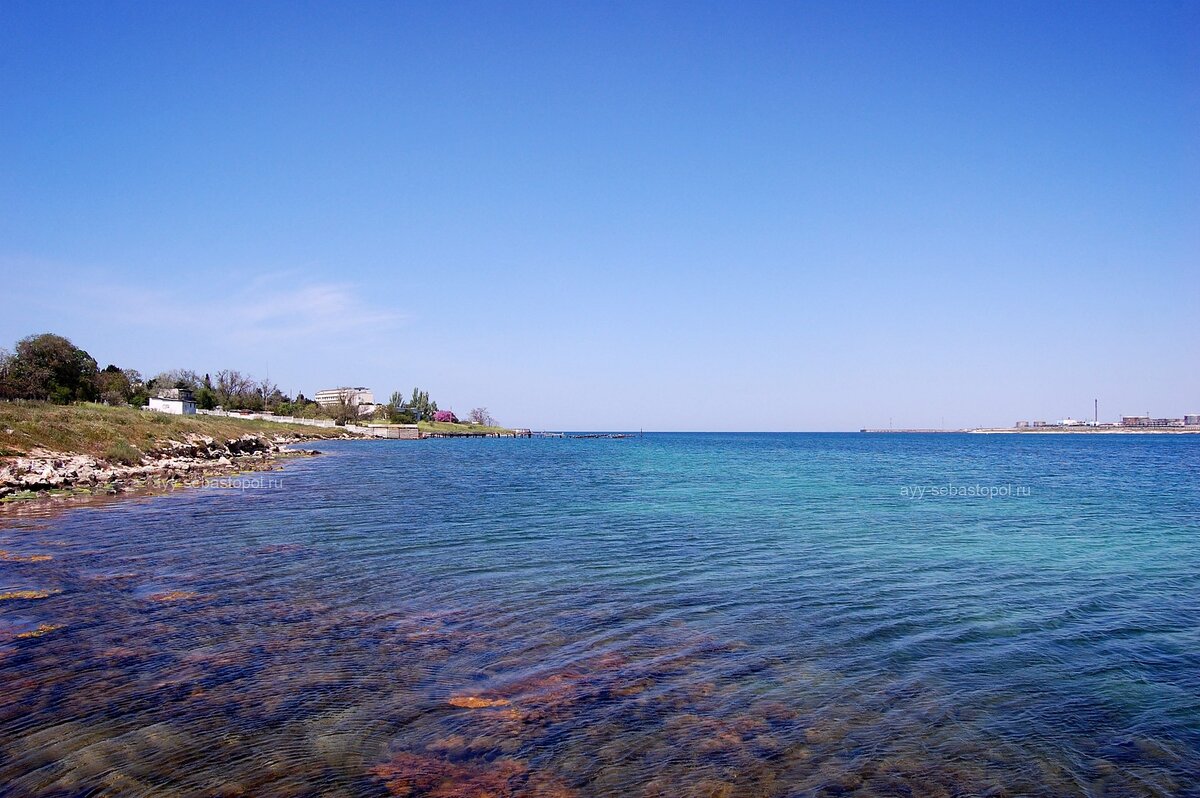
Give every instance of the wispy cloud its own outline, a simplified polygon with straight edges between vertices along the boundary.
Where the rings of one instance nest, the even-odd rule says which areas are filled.
[[[194,301],[174,298],[172,302],[156,303],[161,311],[166,310],[164,321],[191,316],[212,314],[230,334],[262,340],[309,340],[384,332],[405,319],[401,313],[375,306],[364,299],[357,288],[349,284],[310,282],[293,282],[286,278],[264,277],[224,299],[208,299],[197,306]]]
[[[52,308],[54,316],[72,318],[108,329],[122,328],[134,331],[187,328],[219,331],[222,335],[260,342],[332,340],[388,332],[408,317],[397,309],[384,307],[367,299],[362,288],[352,283],[314,280],[288,272],[261,274],[249,279],[219,279],[197,290],[194,286],[135,283],[108,279],[93,272],[85,278],[77,270],[54,265],[4,260],[0,264],[19,279],[7,284],[9,295],[20,300],[29,315],[42,315]]]

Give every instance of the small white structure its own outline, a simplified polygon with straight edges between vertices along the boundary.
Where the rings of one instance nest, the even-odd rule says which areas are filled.
[[[178,415],[187,415],[196,414],[196,404],[191,390],[186,388],[174,388],[160,391],[157,395],[149,399],[148,409],[153,411]]]

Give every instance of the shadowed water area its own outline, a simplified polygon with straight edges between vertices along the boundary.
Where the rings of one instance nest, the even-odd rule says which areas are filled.
[[[0,513],[0,796],[645,796],[994,795],[1091,796],[1200,795],[1200,436],[680,435],[621,440],[449,440],[322,443],[326,456],[289,464],[271,489],[189,491],[51,515]],[[937,496],[928,489],[1008,486],[1008,495]]]

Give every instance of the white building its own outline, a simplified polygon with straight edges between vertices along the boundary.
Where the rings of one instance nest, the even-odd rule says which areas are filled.
[[[337,406],[342,403],[358,406],[359,415],[371,414],[375,408],[373,393],[368,387],[341,387],[339,388],[318,390],[313,399],[323,407]]]
[[[186,388],[174,388],[159,391],[156,396],[150,398],[147,410],[178,415],[187,415],[196,414],[196,404],[191,390]]]

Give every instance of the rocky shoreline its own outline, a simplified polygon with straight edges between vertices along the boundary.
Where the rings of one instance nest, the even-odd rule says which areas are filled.
[[[127,492],[192,484],[202,484],[203,480],[239,472],[273,470],[281,467],[276,463],[280,458],[317,455],[316,451],[287,448],[308,438],[296,436],[246,434],[236,438],[219,440],[206,435],[189,434],[182,440],[166,440],[133,463],[115,463],[89,455],[35,450],[25,455],[0,461],[0,502],[10,503],[15,501],[50,496],[98,494],[114,495]]]

